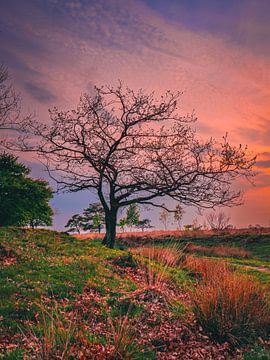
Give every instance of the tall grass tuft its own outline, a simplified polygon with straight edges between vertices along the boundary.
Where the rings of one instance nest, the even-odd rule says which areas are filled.
[[[109,316],[108,319],[108,330],[106,338],[107,342],[111,347],[111,350],[109,355],[109,359],[129,360],[134,359],[134,356],[137,352],[134,331],[130,323],[129,318],[127,314],[119,318],[115,319]]]
[[[172,267],[176,266],[181,260],[183,257],[183,250],[181,250],[177,244],[172,243],[166,247],[158,247],[152,246],[144,247],[140,247],[132,249],[131,250],[134,254],[138,254],[145,257],[155,260],[167,266]]]
[[[269,297],[266,291],[259,282],[250,276],[232,271],[225,262],[193,257],[187,257],[186,266],[192,270],[201,273],[202,279],[198,285],[190,293],[195,316],[199,324],[217,341],[226,341],[234,346],[248,343],[260,336],[264,336],[270,333],[270,306]]]
[[[47,310],[43,304],[37,304],[40,311],[40,318],[37,322],[37,327],[35,331],[31,330],[29,335],[31,341],[32,351],[35,359],[42,360],[52,360],[56,359],[65,360],[70,358],[72,346],[76,331],[76,320],[74,316],[71,320],[64,320],[56,302],[55,303],[53,309]]]
[[[184,255],[183,251],[180,250],[178,245],[172,244],[167,247],[157,247],[153,246],[133,248],[129,250],[135,255],[135,259],[142,270],[143,270],[144,280],[147,286],[152,287],[161,288],[164,284],[168,282],[169,278],[168,273],[168,269],[177,266],[181,262]]]

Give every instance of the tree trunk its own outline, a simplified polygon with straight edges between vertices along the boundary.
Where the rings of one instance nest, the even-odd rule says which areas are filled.
[[[106,215],[105,213],[105,218],[106,232],[105,236],[103,240],[103,244],[104,244],[110,248],[114,248],[116,236],[117,215],[117,209],[111,209]]]

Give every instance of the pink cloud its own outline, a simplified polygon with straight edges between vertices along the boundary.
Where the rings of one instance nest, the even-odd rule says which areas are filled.
[[[201,130],[200,134],[204,137],[214,136],[219,137],[229,132],[232,142],[248,144],[255,152],[270,152],[269,138],[270,134],[270,72],[270,57],[266,54],[256,54],[245,47],[226,41],[226,38],[203,32],[192,31],[182,26],[168,22],[140,1],[114,1],[109,7],[100,2],[90,4],[82,9],[82,4],[78,1],[69,1],[62,11],[68,13],[67,24],[60,15],[58,22],[54,22],[38,7],[31,5],[29,19],[22,19],[20,12],[8,16],[8,21],[31,42],[40,46],[40,51],[34,51],[27,47],[17,50],[15,46],[9,50],[14,58],[28,69],[28,73],[14,69],[14,79],[23,96],[26,109],[33,109],[41,120],[48,121],[47,108],[54,105],[67,109],[76,107],[81,92],[91,88],[93,84],[115,84],[119,78],[131,88],[144,88],[149,91],[155,90],[159,94],[168,89],[185,91],[178,109],[184,114],[194,109],[199,119],[197,126]],[[247,189],[247,204],[239,210],[232,210],[241,223],[250,222],[257,211],[252,210],[252,206],[258,208],[261,220],[265,221],[269,217],[266,203],[269,199],[270,184],[267,175],[264,179],[265,189]],[[40,99],[36,98],[31,91],[36,85],[44,87],[40,91]]]

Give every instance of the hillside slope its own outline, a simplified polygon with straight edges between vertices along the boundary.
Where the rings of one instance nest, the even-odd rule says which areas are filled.
[[[242,355],[253,347],[252,343],[247,344],[240,350],[238,345],[233,347],[228,341],[216,341],[199,323],[193,312],[191,295],[196,286],[197,276],[178,262],[167,264],[157,259],[132,254],[126,250],[108,249],[98,240],[77,239],[66,234],[44,230],[0,229],[0,268],[1,272],[0,285],[1,289],[0,302],[0,358],[5,359],[184,359],[243,359],[252,359],[251,355]],[[262,350],[262,342],[267,349],[267,341],[262,340],[255,356],[266,355],[267,350]]]

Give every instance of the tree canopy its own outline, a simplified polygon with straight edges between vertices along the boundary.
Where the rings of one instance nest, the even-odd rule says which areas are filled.
[[[88,230],[93,231],[98,230],[99,234],[103,226],[105,221],[104,209],[100,203],[92,203],[94,204],[89,204],[89,205],[83,212],[84,222],[84,226],[83,230],[87,231]]]
[[[67,222],[68,223],[64,226],[69,230],[66,231],[71,232],[78,232],[80,235],[81,230],[84,230],[84,224],[85,226],[84,218],[82,215],[78,214],[74,214]]]
[[[82,215],[78,214],[73,215],[68,221],[65,227],[69,229],[67,230],[71,232],[76,232],[80,233],[80,231],[93,231],[98,230],[99,234],[105,222],[104,210],[101,204],[99,203],[90,203],[88,207],[87,208],[83,210],[83,214]]]
[[[133,227],[141,229],[143,231],[148,228],[148,229],[152,227],[151,224],[151,220],[149,219],[141,219],[140,209],[138,205],[139,204],[132,204],[127,208],[126,215],[126,216],[120,219],[118,225],[121,229],[123,232],[126,225],[128,225],[130,229]]]
[[[30,121],[27,126],[28,133],[39,137],[40,141],[37,146],[23,138],[21,145],[24,150],[36,150],[38,154],[47,160],[47,167],[51,175],[57,182],[60,189],[74,192],[82,190],[95,190],[105,211],[106,235],[105,241],[109,247],[114,247],[118,210],[135,203],[161,206],[156,200],[170,198],[184,205],[192,205],[209,209],[215,206],[231,206],[241,204],[241,193],[232,189],[231,184],[239,177],[253,176],[252,169],[255,159],[243,145],[231,146],[226,135],[219,143],[213,139],[200,140],[191,124],[196,120],[193,113],[181,117],[178,112],[180,93],[168,92],[156,100],[154,93],[147,94],[142,89],[136,92],[128,88],[124,89],[121,83],[116,87],[96,88],[93,96],[86,94],[82,95],[78,107],[70,111],[63,111],[53,108],[50,112],[51,123],[46,124]]]
[[[18,158],[10,154],[2,153],[0,156],[0,226],[10,226],[14,225],[19,226],[31,226],[33,227],[47,225],[52,225],[52,221],[53,211],[49,205],[49,201],[52,197],[52,191],[47,182],[43,180],[34,180],[28,176],[30,172],[30,169],[24,165],[18,162]]]

